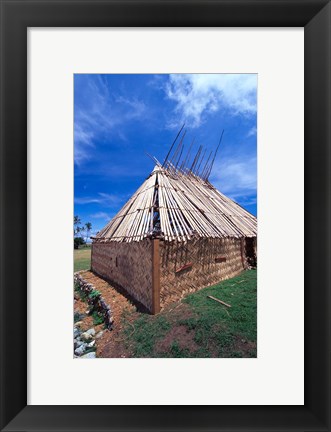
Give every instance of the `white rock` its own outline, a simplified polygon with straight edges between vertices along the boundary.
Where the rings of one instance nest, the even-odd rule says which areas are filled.
[[[85,352],[87,344],[86,346],[86,344],[82,344],[81,346],[76,349],[75,349],[74,353],[79,356],[80,356]]]
[[[93,338],[94,337],[90,334],[86,332],[85,332],[81,334],[80,337],[83,341],[88,342],[92,340]]]
[[[80,358],[85,359],[92,359],[96,358],[96,354],[95,352],[91,352],[89,353],[88,353],[80,357]]]
[[[97,339],[101,337],[102,336],[104,332],[102,331],[101,331],[97,333],[96,337]]]
[[[95,344],[95,340],[94,340],[87,345],[88,348],[92,348]]]
[[[86,333],[92,336],[96,335],[95,334],[95,330],[96,329],[92,328],[88,330],[87,329]]]

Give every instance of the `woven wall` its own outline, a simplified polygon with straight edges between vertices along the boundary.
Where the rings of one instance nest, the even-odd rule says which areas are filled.
[[[91,265],[92,271],[111,282],[115,282],[134,298],[150,310],[152,306],[152,249],[151,240],[147,239],[142,241],[129,243],[123,242],[93,243],[92,248],[92,260]]]
[[[184,242],[160,242],[160,264],[161,268],[160,287],[160,301],[161,309],[167,304],[178,300],[186,294],[190,293],[207,286],[232,277],[240,273],[244,268],[242,254],[244,244],[242,249],[242,240],[233,238],[221,239],[211,239],[199,238]],[[192,262],[192,266],[182,270],[180,269]]]

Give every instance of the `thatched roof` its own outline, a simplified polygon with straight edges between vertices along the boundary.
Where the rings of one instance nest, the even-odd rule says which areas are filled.
[[[239,205],[221,193],[209,182],[208,178],[194,174],[191,170],[177,169],[169,163],[165,166],[158,163],[150,175],[118,213],[93,239],[97,242],[120,241],[130,242],[142,240],[147,237],[159,237],[169,241],[176,239],[181,241],[189,239],[195,236],[219,238],[230,237],[254,237],[257,233],[257,219]]]

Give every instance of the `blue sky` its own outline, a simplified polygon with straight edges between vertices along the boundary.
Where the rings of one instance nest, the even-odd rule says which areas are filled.
[[[113,75],[75,74],[74,79],[74,103],[75,215],[79,215],[83,223],[92,222],[92,234],[100,230],[120,209],[151,172],[155,164],[145,155],[146,151],[162,162],[180,127],[185,123],[186,135],[184,143],[187,148],[194,137],[196,148],[201,144],[207,151],[216,148],[223,128],[224,136],[209,180],[222,192],[256,215],[257,207],[257,153],[256,138],[257,116],[257,74],[184,74],[162,75]]]

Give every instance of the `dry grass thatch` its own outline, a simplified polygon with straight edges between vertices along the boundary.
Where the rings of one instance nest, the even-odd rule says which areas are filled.
[[[176,169],[169,164],[165,167],[158,163],[151,174],[118,213],[94,238],[94,242],[103,242],[114,241],[123,242],[140,241],[148,237],[158,237],[168,241],[176,240],[185,241],[196,237],[219,238],[233,237],[237,238],[246,237],[255,237],[257,233],[257,219],[247,211],[217,190],[205,177],[197,175],[190,171]]]

